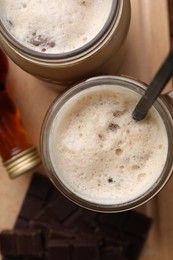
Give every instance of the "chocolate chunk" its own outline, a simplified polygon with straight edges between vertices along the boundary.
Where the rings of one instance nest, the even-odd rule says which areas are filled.
[[[35,215],[37,215],[43,207],[47,201],[47,199],[55,188],[54,187],[47,177],[37,173],[35,173],[32,179],[24,200],[23,204],[19,213],[18,218],[15,225],[15,228],[19,228],[26,227],[29,220],[33,219]]]
[[[120,246],[109,246],[101,250],[101,260],[127,260],[129,259],[126,255],[122,247]]]
[[[84,210],[80,208],[73,213],[74,214],[69,215],[69,217],[62,223],[66,226],[70,227],[74,227],[75,225],[76,229],[79,229],[84,230],[90,232],[94,231],[98,227],[97,223],[95,219],[96,218],[96,214],[95,212],[91,212],[87,210]]]
[[[74,238],[76,234],[76,232],[72,229],[66,228],[61,225],[60,227],[49,228],[47,235],[47,239],[49,240],[62,239],[74,239]]]
[[[53,260],[69,260],[70,258],[70,247],[71,241],[63,240],[50,240],[47,246],[48,258],[48,259]]]
[[[17,219],[16,223],[15,224],[15,228],[17,229],[22,228],[26,228],[28,225],[28,220],[25,219],[19,216]]]
[[[147,235],[151,225],[151,219],[148,217],[144,215],[134,211],[127,211],[127,212],[111,214],[99,214],[98,217],[98,221],[99,223],[107,226],[116,228],[116,230],[120,230],[123,233],[128,233],[129,235],[137,237],[141,239],[146,239]]]
[[[95,260],[99,259],[99,250],[97,242],[91,239],[89,240],[73,241],[72,252],[72,260]]]
[[[47,205],[50,204],[50,203],[55,201],[58,197],[62,195],[59,191],[59,190],[56,189],[52,183],[51,186],[51,187],[49,191],[45,200],[45,204]]]
[[[23,230],[19,229],[21,230],[10,230],[4,231],[0,233],[0,248],[2,255],[7,256],[12,256],[16,257],[21,256],[31,256],[41,257],[43,253],[42,242],[41,234],[40,230]]]
[[[2,231],[4,232],[0,233],[0,250],[1,254],[6,255],[18,256],[16,240],[16,236],[13,231]]]
[[[43,207],[43,201],[35,197],[31,196],[28,196],[26,197],[21,209],[20,213],[20,217],[22,218],[29,219],[27,220],[34,218],[34,217]]]
[[[31,181],[30,186],[28,190],[28,194],[30,195],[41,199],[44,200],[46,199],[52,187],[52,183],[50,181],[47,177],[40,174],[35,173]]]
[[[76,235],[76,233],[74,229],[72,229],[65,227],[64,226],[59,224],[58,226],[56,223],[56,226],[54,225],[49,224],[37,221],[32,221],[29,223],[29,227],[31,228],[40,229],[42,230],[43,240],[44,247],[46,247],[48,243],[48,241],[52,240],[61,239],[74,239],[74,238]]]
[[[110,226],[112,228],[116,228],[118,230],[122,229],[122,227],[127,220],[128,222],[128,214],[130,213],[126,212],[122,212],[124,213],[111,213],[113,214],[100,213],[97,218],[99,223],[102,225]]]
[[[58,198],[54,203],[51,204],[53,210],[54,208],[55,216],[60,220],[58,221],[63,221],[68,217],[79,208],[78,207],[77,205],[73,203],[65,197],[63,195],[59,197]]]
[[[138,259],[139,256],[141,252],[143,245],[148,233],[151,223],[151,219],[141,214],[134,211],[128,211],[128,212],[112,214],[98,214],[98,220],[103,237],[104,243],[107,247],[111,245],[116,246],[121,246],[124,248],[123,251],[123,255],[124,255],[130,259]],[[110,260],[114,256],[109,256]],[[113,255],[115,254],[114,252]]]
[[[38,213],[34,219],[50,223],[52,224],[61,222],[63,221],[75,211],[78,209],[78,206],[73,203],[66,198],[62,195],[61,195],[54,201],[46,206],[39,214]]]

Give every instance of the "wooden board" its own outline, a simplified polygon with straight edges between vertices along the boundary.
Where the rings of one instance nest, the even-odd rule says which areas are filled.
[[[131,0],[132,12],[132,16],[129,34],[128,36],[125,57],[121,66],[119,73],[137,78],[147,83],[149,83],[158,68],[167,54],[170,47],[169,32],[169,24],[168,17],[167,0]],[[45,114],[50,104],[59,93],[49,87],[47,83],[41,81],[24,72],[10,61],[8,80],[8,89],[12,98],[20,110],[23,123],[29,134],[34,145],[39,147],[39,137],[41,125]],[[151,201],[138,209],[153,218],[153,225],[141,256],[140,260],[165,260],[173,259],[173,251],[172,247],[173,233],[173,212],[172,208],[173,202],[173,178],[162,191]],[[0,161],[0,230],[13,227],[17,215],[31,179],[32,173],[26,174],[15,180],[10,180],[7,175],[6,171]],[[171,89],[173,84],[169,83],[166,90]],[[41,165],[38,170],[45,172]]]

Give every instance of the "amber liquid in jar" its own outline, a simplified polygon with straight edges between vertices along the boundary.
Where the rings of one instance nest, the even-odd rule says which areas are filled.
[[[14,178],[40,163],[40,160],[35,148],[33,148],[26,131],[22,126],[20,118],[20,114],[16,107],[9,96],[7,91],[5,88],[5,81],[8,69],[8,65],[6,57],[0,48],[0,155],[2,158],[3,163],[7,164],[7,170],[11,178]]]
[[[0,92],[0,154],[2,157],[4,161],[8,160],[13,156],[14,156],[31,147],[31,143],[29,141],[25,132],[20,123],[20,115],[18,111],[7,94],[8,93],[4,90],[4,91]]]

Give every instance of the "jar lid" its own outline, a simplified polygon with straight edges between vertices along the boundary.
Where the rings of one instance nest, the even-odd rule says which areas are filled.
[[[41,160],[36,149],[37,148],[32,147],[14,156],[10,159],[4,162],[4,165],[6,168],[10,178],[12,179],[17,177],[30,170],[36,166],[41,163]]]

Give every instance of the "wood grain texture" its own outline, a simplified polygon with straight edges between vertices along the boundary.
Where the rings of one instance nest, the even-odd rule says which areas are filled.
[[[170,36],[173,37],[173,0],[168,0],[168,4],[169,16],[170,32]]]
[[[127,40],[125,56],[120,69],[118,73],[137,78],[147,83],[149,83],[168,52],[170,47],[168,5],[167,0],[131,0],[132,12],[132,16],[129,34]],[[55,97],[60,94],[51,88],[47,87],[47,83],[41,81],[24,72],[10,61],[8,80],[8,89],[11,96],[21,113],[23,123],[29,134],[34,145],[39,147],[39,137],[41,125],[45,114],[49,106]],[[152,201],[137,209],[153,218],[153,224],[142,254],[140,260],[166,260],[173,259],[173,251],[172,247],[173,233],[173,212],[172,208],[173,202],[173,179],[171,179],[164,189]],[[16,217],[31,179],[32,173],[26,174],[15,180],[10,180],[7,175],[6,171],[0,162],[0,230],[13,227]],[[168,83],[167,90],[172,89],[172,84]],[[41,166],[38,170],[44,171]]]
[[[151,0],[131,0],[132,8],[132,17],[130,31],[129,36],[127,40],[127,45],[125,58],[121,67],[120,72],[137,78],[145,82],[145,83],[149,83],[166,56],[168,52],[170,47],[169,26],[168,10],[167,5],[167,1],[157,0],[149,1]],[[172,88],[169,84],[167,88]]]

